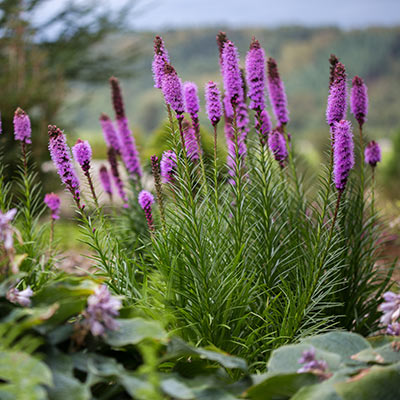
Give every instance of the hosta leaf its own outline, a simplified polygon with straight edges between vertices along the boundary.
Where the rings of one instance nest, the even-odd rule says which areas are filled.
[[[304,344],[311,345],[316,348],[338,354],[344,359],[350,358],[353,355],[363,350],[371,347],[367,340],[360,335],[349,332],[335,331],[328,333],[310,337],[300,341]]]
[[[290,400],[344,400],[337,393],[332,385],[328,382],[324,382],[324,383],[307,386],[301,388]]]
[[[395,363],[400,362],[400,352],[393,348],[392,344],[390,343],[383,346],[372,349],[366,349],[355,355],[351,358],[361,361],[369,363],[386,364],[391,364]]]
[[[137,344],[146,339],[153,339],[157,340],[166,339],[167,335],[165,331],[157,321],[146,320],[138,317],[139,318],[125,319],[118,319],[119,328],[117,330],[108,332],[104,340],[107,343],[112,346],[119,347],[131,344]]]

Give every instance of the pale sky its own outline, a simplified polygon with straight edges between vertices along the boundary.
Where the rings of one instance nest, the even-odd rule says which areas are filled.
[[[328,25],[335,25],[346,29],[380,25],[388,26],[393,25],[400,25],[400,0],[136,0],[138,5],[131,19],[131,28],[150,30],[168,28],[214,26],[246,27],[250,26],[265,27],[273,27],[281,25],[296,24],[311,26]],[[68,0],[48,0],[43,14],[47,14]],[[133,0],[96,0],[96,2],[112,8]],[[74,0],[83,3],[90,0]]]

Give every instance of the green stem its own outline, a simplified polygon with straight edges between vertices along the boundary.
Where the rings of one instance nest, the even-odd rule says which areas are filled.
[[[217,159],[217,124],[213,125],[214,131],[214,183],[215,203],[216,209],[217,211],[219,198],[218,193],[218,178]]]

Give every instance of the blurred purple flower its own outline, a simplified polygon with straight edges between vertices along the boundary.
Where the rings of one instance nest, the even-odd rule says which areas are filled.
[[[200,109],[199,102],[198,94],[198,90],[196,84],[192,82],[185,82],[183,85],[183,89],[185,102],[186,106],[186,111],[193,119],[193,116],[197,117]]]
[[[335,186],[339,191],[343,191],[346,185],[350,171],[354,165],[354,151],[353,136],[350,122],[343,119],[342,121],[334,123],[335,140],[333,146],[333,175]]]
[[[161,161],[160,163],[161,175],[163,179],[163,182],[168,183],[173,183],[174,181],[174,177],[175,171],[177,164],[177,158],[175,153],[171,150],[166,150],[162,155]]]
[[[267,76],[269,96],[273,111],[276,119],[280,125],[286,124],[289,120],[289,114],[287,104],[287,100],[283,82],[280,77],[276,61],[270,57],[267,62],[267,70],[268,72]]]
[[[79,138],[76,143],[72,148],[72,152],[75,160],[81,167],[84,172],[88,172],[90,168],[90,164],[92,156],[92,150],[90,145],[88,141],[83,141]]]
[[[369,164],[373,167],[375,167],[377,163],[381,161],[381,151],[380,147],[378,143],[374,141],[370,141],[365,149],[364,154],[365,158],[365,162]]]
[[[106,114],[102,113],[100,117],[100,123],[102,127],[104,138],[106,143],[108,147],[113,147],[116,151],[118,154],[120,151],[120,145],[118,135],[113,123],[109,117]]]
[[[264,141],[267,139],[270,132],[272,128],[272,125],[268,111],[265,109],[259,114],[259,118],[256,115],[255,126]]]
[[[380,320],[381,324],[387,327],[390,323],[395,322],[400,318],[400,294],[395,294],[394,292],[388,291],[383,294],[384,302],[380,305],[378,309],[383,312],[383,314]]]
[[[249,108],[255,110],[264,110],[265,106],[265,96],[266,74],[265,66],[266,62],[264,49],[260,45],[259,41],[253,37],[250,47],[246,57],[246,74],[248,89],[248,96],[251,100]]]
[[[283,134],[278,129],[274,129],[268,136],[268,144],[270,149],[273,154],[276,161],[278,161],[282,169],[284,167],[284,163],[288,155],[285,138]]]
[[[162,87],[162,81],[164,74],[164,70],[165,64],[170,62],[167,50],[165,47],[163,39],[157,35],[154,40],[154,56],[152,64],[152,69],[154,81],[154,87],[161,89]]]
[[[352,113],[361,127],[365,123],[368,112],[368,98],[367,87],[361,78],[356,75],[353,79],[352,84],[350,100],[350,108]]]
[[[212,125],[215,126],[220,120],[222,116],[221,96],[220,91],[216,83],[211,81],[206,84],[205,90],[206,108],[208,117]]]
[[[188,157],[193,160],[198,160],[200,151],[196,137],[196,134],[194,129],[188,121],[184,120],[183,123],[183,133],[185,146]]]
[[[88,297],[87,304],[87,308],[85,313],[86,321],[93,336],[104,336],[107,330],[114,330],[118,329],[119,325],[115,319],[119,314],[119,310],[121,307],[121,301],[111,295],[106,285],[98,286],[92,295]]]
[[[54,193],[49,193],[45,195],[44,199],[44,203],[48,206],[52,213],[51,215],[52,219],[56,220],[59,219],[59,212],[60,206],[61,200],[60,202],[60,197]]]
[[[143,210],[145,214],[146,220],[150,231],[154,231],[154,226],[152,214],[152,205],[154,202],[154,196],[149,192],[145,190],[143,190],[139,193],[138,197],[138,201],[140,206]]]
[[[14,135],[15,139],[24,143],[31,144],[31,125],[29,117],[21,108],[17,108],[15,112],[13,121],[14,125]]]
[[[110,177],[106,166],[102,164],[99,170],[99,175],[100,181],[102,185],[104,192],[108,194],[111,198],[112,194],[112,190]]]
[[[6,296],[7,300],[11,302],[11,303],[18,304],[24,307],[27,307],[31,305],[31,299],[30,299],[33,294],[33,292],[29,286],[24,290],[20,291],[16,288],[12,288],[7,292]]]
[[[17,210],[18,209],[14,208],[10,210],[4,213],[3,214],[0,210],[0,242],[2,242],[6,250],[11,250],[13,247],[13,236],[14,230],[10,223],[13,219],[14,218],[17,211]]]
[[[302,356],[298,361],[299,364],[304,364],[301,368],[297,370],[298,373],[315,372],[323,374],[326,370],[328,367],[326,361],[322,360],[316,360],[315,355],[315,350],[312,346],[309,350],[305,350],[302,354]]]
[[[389,324],[386,331],[388,335],[396,336],[400,336],[400,323],[398,322],[394,322],[390,324]]]
[[[108,160],[110,165],[111,173],[114,183],[117,188],[118,193],[124,204],[124,208],[128,208],[128,200],[124,187],[123,181],[121,180],[118,168],[118,164],[117,159],[116,152],[114,148],[110,147],[107,152],[107,154]]]

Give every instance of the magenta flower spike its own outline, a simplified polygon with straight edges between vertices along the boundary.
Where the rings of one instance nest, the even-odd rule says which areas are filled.
[[[367,87],[363,82],[362,78],[356,76],[353,78],[350,99],[350,108],[352,113],[359,124],[360,128],[365,123],[368,112],[368,98]]]
[[[14,125],[14,134],[15,140],[20,141],[26,144],[31,144],[31,125],[29,117],[21,108],[17,108],[15,112],[13,121]]]
[[[377,163],[381,161],[381,151],[380,147],[378,143],[374,141],[370,141],[365,149],[364,155],[365,157],[365,163],[369,164],[372,166],[370,167],[374,167],[378,164]]]
[[[72,163],[70,152],[70,150],[66,142],[66,139],[62,131],[54,125],[48,125],[49,143],[49,149],[52,160],[56,167],[62,182],[72,194],[80,209],[79,200],[80,202],[79,193],[80,195],[79,186],[79,181]]]
[[[111,147],[115,149],[118,154],[120,153],[120,145],[118,135],[113,123],[109,117],[109,116],[103,113],[102,113],[100,117],[100,122],[103,132],[104,137],[107,147]]]
[[[164,70],[165,64],[170,62],[167,50],[165,47],[163,39],[157,35],[154,40],[154,56],[152,64],[152,69],[154,81],[154,87],[161,89],[162,87],[162,81],[164,74]]]
[[[138,197],[138,201],[140,206],[143,210],[145,214],[146,220],[150,231],[154,232],[154,224],[152,214],[152,205],[154,202],[154,197],[150,192],[143,190],[139,193]]]
[[[347,104],[347,83],[346,81],[347,77],[344,65],[340,62],[337,62],[334,71],[333,82],[330,87],[327,105],[326,114],[326,120],[331,129],[334,127],[335,122],[339,122],[345,120],[346,116]]]
[[[200,151],[196,137],[196,133],[194,129],[190,124],[188,121],[184,120],[183,123],[183,129],[184,141],[186,150],[188,157],[192,160],[197,160],[199,159]]]
[[[247,106],[244,101],[241,101],[237,106],[237,126],[241,135],[243,140],[243,144],[245,145],[245,140],[249,131],[249,127],[248,126],[249,122],[248,111]]]
[[[177,165],[177,158],[175,153],[171,150],[167,150],[162,154],[161,163],[160,161],[161,176],[163,180],[164,183],[173,183],[174,181],[174,176]]]
[[[119,134],[121,152],[123,161],[128,172],[132,179],[141,179],[142,173],[138,152],[137,150],[135,140],[129,127],[129,124],[125,114],[124,106],[121,89],[117,78],[113,77],[109,79],[111,86],[113,107],[114,107]]]
[[[344,190],[347,182],[350,170],[354,167],[354,151],[353,136],[350,122],[343,119],[342,121],[334,123],[335,140],[333,146],[333,177],[336,188],[340,191]]]
[[[51,211],[51,218],[54,220],[60,219],[59,214],[61,201],[59,196],[54,193],[47,193],[44,198],[44,202]]]
[[[246,57],[246,75],[248,90],[248,96],[251,101],[249,107],[254,110],[261,111],[265,109],[265,96],[266,74],[265,64],[266,65],[265,53],[258,40],[253,37],[250,47]]]
[[[273,154],[276,161],[278,161],[282,169],[285,165],[285,161],[288,156],[286,141],[283,134],[281,133],[279,129],[275,129],[268,135],[268,144],[270,149]]]
[[[93,336],[104,336],[107,330],[115,330],[119,328],[119,325],[115,318],[119,315],[119,310],[122,305],[120,300],[111,295],[106,285],[98,286],[92,295],[88,297],[87,303],[87,307],[85,311],[86,323]]]
[[[90,170],[90,166],[92,155],[92,150],[90,145],[88,141],[83,141],[79,138],[76,143],[72,148],[72,152],[75,160],[81,167],[84,172],[88,172]]]
[[[206,84],[205,91],[206,109],[208,117],[212,125],[216,126],[220,120],[222,116],[222,112],[221,97],[220,90],[215,82],[210,81]]]
[[[111,200],[112,197],[112,189],[110,177],[109,173],[106,166],[102,164],[99,170],[99,176],[102,187],[105,193],[107,193],[109,196]]]
[[[198,89],[196,84],[192,82],[185,82],[183,85],[183,90],[186,107],[186,111],[192,118],[198,118],[198,114],[200,109],[198,93]]]
[[[242,101],[244,96],[243,93],[242,77],[239,65],[239,55],[237,49],[231,40],[227,40],[224,45],[222,55],[222,61],[223,77],[225,93],[230,103],[234,106],[238,104]]]
[[[167,63],[164,68],[164,73],[162,81],[162,91],[166,102],[175,112],[178,120],[183,119],[183,114],[185,110],[184,104],[183,91],[182,83],[175,70],[173,66]]]
[[[279,124],[279,125],[283,125],[289,122],[289,114],[287,104],[287,99],[283,83],[280,77],[276,61],[270,57],[267,62],[267,77],[269,96],[272,107],[275,117]]]

